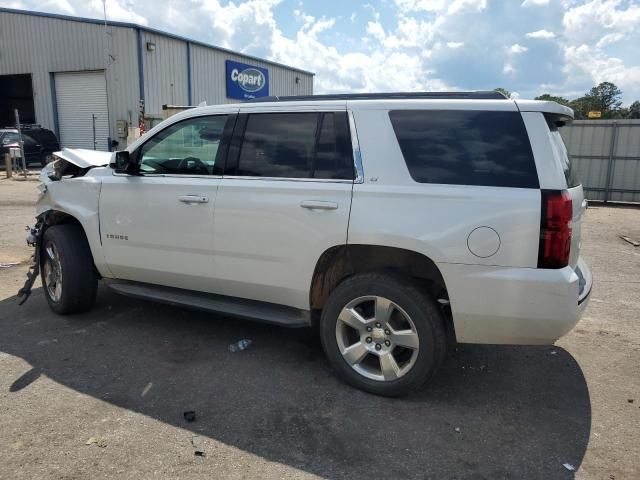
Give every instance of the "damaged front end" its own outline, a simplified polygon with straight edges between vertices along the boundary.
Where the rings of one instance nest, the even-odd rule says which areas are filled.
[[[17,295],[19,300],[19,305],[23,305],[31,295],[33,286],[39,274],[40,268],[40,253],[44,228],[46,221],[46,213],[39,215],[36,219],[37,221],[34,227],[26,227],[27,232],[26,241],[28,245],[34,247],[34,252],[32,256],[32,262],[27,273],[27,279]]]
[[[90,170],[108,166],[112,153],[75,149],[65,149],[54,154],[54,161],[46,165],[40,173],[39,195],[36,205],[36,224],[32,227],[27,227],[26,243],[35,249],[24,286],[18,292],[19,305],[24,304],[31,294],[34,283],[40,272],[40,258],[44,233],[49,226],[67,222],[76,222],[82,226],[93,252],[99,245],[99,233],[98,204],[101,181],[98,175],[88,175]]]
[[[63,149],[62,151],[53,153],[54,161],[46,167],[43,171],[50,180],[57,181],[66,178],[74,178],[83,176],[92,168],[105,166],[109,164],[111,156],[111,152],[105,152],[82,149]]]

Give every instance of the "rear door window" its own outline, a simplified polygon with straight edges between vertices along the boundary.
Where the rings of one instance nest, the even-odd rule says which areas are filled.
[[[262,113],[248,114],[240,148],[235,165],[230,164],[227,174],[238,176],[284,178],[353,179],[353,162],[349,145],[348,126],[345,112],[303,112],[299,113]]]
[[[494,186],[499,187],[540,188],[533,155],[525,127],[519,112],[446,110],[396,110],[389,113],[392,125],[410,174],[415,181],[423,183]]]

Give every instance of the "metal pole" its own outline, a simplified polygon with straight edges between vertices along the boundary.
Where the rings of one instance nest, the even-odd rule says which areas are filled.
[[[21,128],[18,109],[14,109],[14,114],[16,123],[16,127],[18,131],[20,151],[21,153],[22,165],[23,175],[26,180],[27,175],[27,171],[26,160],[24,152],[24,144],[23,139],[21,133]]]
[[[92,114],[92,118],[93,136],[93,140],[94,150],[97,150],[96,135],[96,115],[94,114]]]
[[[9,153],[6,153],[4,156],[5,165],[7,178],[11,178],[12,176],[12,161],[11,157]]]
[[[608,162],[606,176],[606,180],[604,196],[604,203],[607,203],[609,201],[610,191],[613,174],[614,161],[615,151],[617,140],[617,122],[614,121],[612,125],[612,129]]]

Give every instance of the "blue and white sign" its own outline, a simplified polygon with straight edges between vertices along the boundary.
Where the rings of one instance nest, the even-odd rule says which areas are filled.
[[[226,94],[228,98],[245,100],[268,96],[269,94],[269,70],[259,67],[245,64],[226,59]]]

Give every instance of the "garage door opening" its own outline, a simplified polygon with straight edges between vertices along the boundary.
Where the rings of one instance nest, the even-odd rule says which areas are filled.
[[[14,109],[18,109],[21,123],[30,124],[36,123],[31,74],[21,74],[17,75],[0,75],[0,127],[15,125]]]
[[[78,148],[107,151],[109,147],[109,134],[106,83],[104,71],[83,71],[79,72],[55,73],[55,88],[58,116],[58,121],[61,146],[65,148]]]

